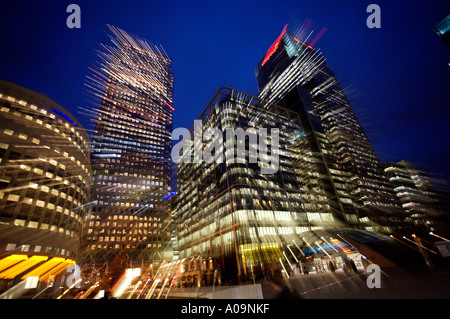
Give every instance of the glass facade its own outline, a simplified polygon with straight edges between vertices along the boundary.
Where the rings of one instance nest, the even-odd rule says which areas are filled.
[[[287,25],[254,70],[260,92],[257,98],[230,88],[223,88],[218,91],[200,116],[201,126],[195,124],[190,133],[193,139],[184,144],[188,146],[179,156],[185,159],[178,166],[178,195],[174,197],[178,228],[178,244],[179,260],[165,265],[165,274],[175,280],[174,273],[180,273],[181,286],[194,286],[219,281],[251,280],[274,266],[288,275],[290,266],[294,274],[296,264],[303,272],[310,266],[320,269],[322,262],[327,259],[336,261],[346,255],[355,253],[342,246],[329,255],[322,247],[331,247],[326,238],[335,243],[340,242],[340,231],[371,236],[411,234],[419,222],[417,213],[405,210],[405,198],[397,197],[399,188],[393,188],[391,172],[384,169],[335,75],[328,66],[322,54],[301,37],[307,35],[303,30],[294,30]],[[279,128],[278,148],[272,149],[271,154],[279,156],[279,168],[274,172],[264,175],[261,170],[266,164],[263,160],[252,161],[251,154],[261,155],[261,150],[255,146],[262,140],[237,134],[230,141],[227,129],[245,130],[262,128]],[[216,146],[214,160],[196,160],[196,149],[211,151],[210,143]],[[425,185],[424,179],[417,174],[415,182]],[[234,154],[245,154],[244,159],[232,159]],[[274,146],[273,135],[268,145]],[[311,42],[316,43],[320,33]],[[215,129],[222,133],[211,134]]]
[[[260,174],[262,162],[252,163],[249,156],[255,144],[236,135],[231,139],[227,139],[219,153],[225,150],[224,155],[230,152],[237,154],[241,145],[245,144],[245,160],[230,157],[220,161],[192,163],[181,162],[178,166],[178,194],[175,198],[178,227],[178,248],[180,259],[196,256],[205,260],[212,257],[216,266],[232,280],[239,278],[247,278],[253,270],[279,261],[287,245],[306,232],[332,227],[337,223],[332,205],[327,195],[328,185],[322,180],[320,168],[323,163],[311,150],[308,129],[300,122],[299,114],[282,107],[266,103],[261,100],[230,88],[221,88],[201,115],[203,133],[213,127],[225,132],[229,129],[268,128],[279,128],[279,150],[274,152],[279,156],[279,169],[273,174]],[[274,137],[272,134],[267,143],[272,146]],[[208,142],[203,141],[202,149],[207,148]]]
[[[301,30],[291,30],[288,26],[282,33],[277,50],[271,56],[269,60],[263,59],[254,70],[260,92],[258,97],[269,102],[276,103],[299,113],[303,119],[308,118],[312,120],[314,134],[321,136],[321,141],[326,141],[320,148],[329,167],[328,174],[336,192],[336,199],[339,204],[336,208],[343,222],[356,227],[390,233],[402,225],[404,213],[385,175],[383,168],[376,155],[343,90],[334,74],[328,67],[325,59],[321,53],[297,37]],[[298,103],[293,95],[298,95]]]
[[[88,84],[93,94],[100,99],[92,141],[93,190],[92,195],[93,204],[86,225],[85,252],[92,260],[113,258],[118,252],[126,252],[133,259],[160,259],[162,250],[168,237],[166,229],[170,207],[169,202],[161,200],[171,191],[171,160],[170,156],[173,106],[173,83],[172,62],[161,47],[157,47],[122,30],[110,26],[112,46],[104,46],[105,50],[100,55],[101,59],[99,68],[90,79]]]

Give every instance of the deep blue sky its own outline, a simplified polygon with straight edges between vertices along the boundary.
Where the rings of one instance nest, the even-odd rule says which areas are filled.
[[[90,127],[89,120],[78,113],[77,108],[89,106],[89,97],[82,92],[88,69],[97,60],[95,50],[100,42],[108,42],[106,24],[111,24],[163,46],[172,59],[175,78],[174,127],[190,127],[220,86],[230,86],[256,96],[257,90],[253,70],[294,12],[301,19],[309,18],[315,23],[328,30],[315,47],[320,48],[343,86],[349,84],[360,93],[348,96],[381,161],[409,160],[435,178],[450,180],[450,111],[449,107],[450,69],[446,64],[450,57],[450,53],[431,30],[433,25],[450,13],[450,1],[375,1],[326,1],[322,0],[272,1],[261,0],[253,1],[133,1],[29,1],[3,1],[0,5],[0,77],[44,93],[73,113],[85,127]],[[81,29],[67,29],[66,24],[66,8],[71,2],[81,6]],[[371,2],[381,6],[381,29],[369,29],[366,25],[366,8]]]

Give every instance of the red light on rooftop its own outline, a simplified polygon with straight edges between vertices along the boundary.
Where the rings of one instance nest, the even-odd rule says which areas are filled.
[[[281,34],[280,34],[276,40],[269,48],[261,64],[261,66],[263,66],[277,50],[283,36],[287,28],[288,24],[286,24],[283,29]]]

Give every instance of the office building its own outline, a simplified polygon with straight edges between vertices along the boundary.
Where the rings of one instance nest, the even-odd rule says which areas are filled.
[[[304,271],[309,267],[319,269],[330,260],[336,261],[348,254],[359,254],[354,247],[347,247],[339,234],[357,234],[359,244],[372,236],[394,243],[384,235],[410,233],[414,222],[403,208],[391,184],[341,86],[320,52],[313,47],[324,31],[308,41],[310,32],[304,27],[297,28],[286,26],[254,70],[260,92],[256,98],[230,88],[220,89],[199,117],[202,126],[194,126],[190,132],[195,138],[187,143],[188,156],[178,166],[178,193],[175,206],[178,225],[178,244],[179,260],[167,265],[166,272],[180,278],[180,286],[192,286],[257,278],[274,267],[282,270],[286,276],[299,266]],[[255,150],[255,140],[226,139],[230,127],[235,132],[239,129],[278,128],[280,133],[276,149],[271,154],[279,154],[279,168],[265,175],[261,169],[268,166],[264,160],[252,161],[251,154],[261,155],[261,149]],[[214,160],[196,160],[196,149],[211,150],[209,142],[216,146]],[[228,154],[245,154],[244,160],[228,160]],[[211,133],[212,128],[218,128],[224,135]],[[201,143],[195,140],[202,135]],[[275,146],[272,139],[268,145]]]
[[[444,202],[428,176],[424,171],[419,170],[410,162],[404,160],[396,163],[388,163],[384,164],[386,173],[393,188],[401,202],[409,220],[415,225],[415,233],[422,236],[428,236],[428,232],[434,232],[445,236],[449,233],[448,228],[448,211]]]
[[[266,164],[263,160],[253,161],[249,157],[255,151],[253,141],[237,141],[230,143],[235,147],[231,154],[237,154],[241,145],[246,147],[239,152],[246,155],[244,161],[225,161],[230,151],[226,141],[219,153],[224,152],[224,161],[195,161],[195,137],[200,134],[193,125],[194,149],[190,163],[182,162],[178,167],[178,195],[176,199],[176,211],[178,218],[178,246],[180,265],[189,260],[189,269],[203,269],[204,275],[213,268],[223,274],[222,280],[236,280],[253,276],[255,272],[263,272],[269,265],[286,266],[292,258],[284,255],[294,249],[297,257],[313,243],[321,242],[321,236],[335,232],[339,229],[357,228],[363,230],[390,234],[404,225],[404,213],[376,155],[334,74],[328,67],[324,57],[310,45],[318,41],[317,36],[308,45],[301,37],[305,30],[299,29],[294,35],[287,25],[255,69],[258,86],[261,92],[256,98],[229,88],[220,89],[200,116],[203,137],[210,128],[219,128],[223,133],[227,128],[240,129],[278,128],[280,132],[279,141],[279,168],[266,175],[261,170]],[[209,145],[203,141],[203,149]]]
[[[84,243],[86,262],[109,261],[120,252],[128,255],[131,260],[145,261],[163,259],[163,251],[166,243],[170,238],[170,233],[167,229],[170,211],[170,202],[161,200],[171,191],[171,160],[170,156],[173,108],[173,83],[172,62],[161,46],[157,46],[117,28],[110,26],[110,35],[113,45],[103,45],[104,50],[100,54],[100,65],[89,78],[88,86],[99,101],[92,141],[93,190],[89,216],[86,220],[86,230]]]
[[[204,269],[214,268],[220,272],[222,280],[234,282],[251,277],[253,273],[273,263],[278,264],[280,258],[284,259],[283,252],[290,243],[295,250],[293,239],[299,247],[305,245],[300,236],[308,236],[308,232],[331,228],[341,225],[339,220],[335,218],[329,195],[329,183],[323,175],[323,164],[307,145],[309,140],[307,127],[303,126],[298,113],[273,104],[268,104],[257,98],[230,88],[221,88],[198,118],[202,120],[202,134],[207,135],[208,129],[217,128],[223,132],[225,143],[215,151],[223,155],[223,161],[182,162],[178,164],[178,194],[175,199],[178,225],[178,250],[181,263],[192,258],[205,264]],[[267,144],[270,150],[268,157],[279,156],[278,168],[271,174],[261,174],[261,167],[274,165],[260,158],[265,155],[260,148],[261,138],[255,143],[238,134],[232,139],[225,139],[228,128],[236,132],[239,128],[243,130],[268,128]],[[278,150],[274,149],[275,136],[271,128],[279,128]],[[258,162],[251,160],[250,156],[254,148],[258,148]],[[210,139],[204,138],[201,149],[206,149]],[[232,156],[245,153],[245,158],[240,160]],[[239,151],[243,145],[245,151]],[[209,262],[215,266],[209,267]]]
[[[0,279],[17,283],[21,279],[31,276],[38,276],[40,281],[46,281],[61,273],[70,265],[78,261],[82,228],[91,189],[90,139],[86,131],[70,112],[45,95],[7,81],[0,80],[0,242]]]
[[[287,25],[255,69],[255,74],[260,92],[257,96],[268,103],[275,103],[299,113],[305,122],[308,117],[313,125],[311,131],[328,142],[320,149],[326,156],[325,162],[329,169],[329,175],[336,191],[336,213],[344,223],[363,229],[388,233],[402,230],[404,219],[404,214],[396,196],[392,189],[374,150],[347,98],[345,93],[321,52],[313,47],[323,32],[319,32],[317,37],[311,39],[307,36],[311,34],[306,23],[300,27]]]

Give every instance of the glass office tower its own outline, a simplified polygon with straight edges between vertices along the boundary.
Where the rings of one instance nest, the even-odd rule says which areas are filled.
[[[287,25],[255,69],[255,74],[260,92],[257,96],[268,103],[275,103],[291,110],[299,112],[302,118],[310,118],[313,124],[312,131],[326,141],[320,149],[325,154],[328,172],[335,190],[337,203],[335,212],[343,222],[354,227],[391,233],[394,229],[399,232],[404,225],[405,215],[395,194],[391,188],[380,163],[342,88],[333,72],[329,68],[323,55],[310,44],[317,42],[315,38],[311,41],[304,27],[297,28]]]
[[[212,141],[223,140],[222,147],[217,147],[218,160],[210,162],[203,160],[197,163],[193,160],[189,163],[182,161],[178,166],[178,194],[175,198],[178,227],[178,249],[181,262],[186,258],[214,264],[215,269],[221,272],[223,281],[251,278],[253,272],[260,271],[272,264],[278,265],[289,245],[300,254],[293,241],[303,248],[306,243],[300,237],[310,238],[309,232],[342,226],[334,213],[334,203],[329,195],[332,191],[328,178],[324,173],[323,160],[310,149],[311,140],[308,127],[302,123],[298,113],[273,104],[268,104],[257,98],[230,88],[221,88],[198,119],[202,121],[202,149],[206,150]],[[237,134],[232,136],[227,129],[235,133],[239,128],[243,130],[267,128],[268,157],[279,156],[279,167],[269,174],[262,174],[261,168],[266,165],[261,157],[265,155],[259,148],[263,140]],[[207,136],[209,128],[218,128],[224,136]],[[275,147],[275,137],[273,128],[279,129],[278,151]],[[251,161],[252,150],[259,156],[257,161]],[[243,160],[238,160],[236,154],[246,154]],[[194,152],[190,152],[190,158],[194,159]],[[308,239],[313,242],[318,239]]]
[[[120,252],[127,254],[132,260],[152,260],[163,259],[161,254],[170,236],[166,228],[170,211],[169,203],[161,199],[171,191],[171,160],[170,156],[173,109],[173,83],[172,62],[161,46],[156,46],[114,27],[110,27],[112,46],[104,45],[104,50],[100,54],[100,65],[89,78],[88,86],[94,95],[100,99],[92,140],[93,189],[91,213],[86,222],[85,253],[89,261],[109,260]]]

